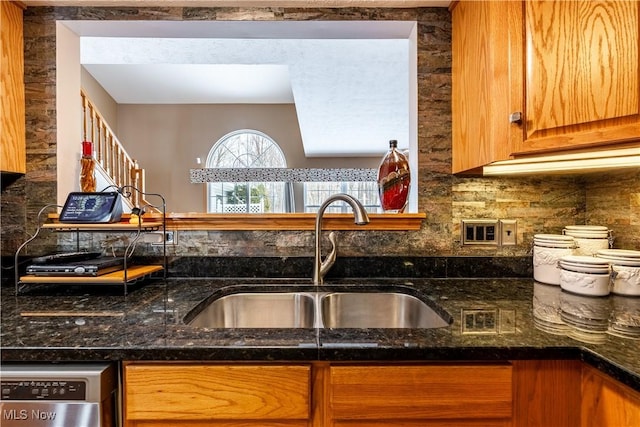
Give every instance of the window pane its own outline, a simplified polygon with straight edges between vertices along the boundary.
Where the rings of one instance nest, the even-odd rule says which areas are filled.
[[[358,199],[363,205],[369,213],[381,212],[380,203],[378,193],[378,187],[376,182],[312,182],[304,184],[304,211],[312,213],[317,212],[321,204],[330,196],[337,193],[346,193]],[[352,211],[351,207],[345,202],[337,201],[327,207],[326,212],[341,213],[348,213]]]

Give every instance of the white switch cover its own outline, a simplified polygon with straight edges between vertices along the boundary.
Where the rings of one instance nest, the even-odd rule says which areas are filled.
[[[500,220],[501,238],[501,246],[511,246],[517,244],[517,227],[516,220],[508,220],[503,219]]]

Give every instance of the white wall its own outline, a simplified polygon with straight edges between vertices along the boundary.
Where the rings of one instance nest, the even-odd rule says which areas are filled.
[[[163,194],[167,200],[167,212],[206,212],[205,184],[191,184],[189,174],[191,168],[203,167],[210,149],[219,139],[228,133],[240,129],[255,129],[268,135],[280,145],[286,155],[288,167],[301,168],[342,167],[357,167],[370,168],[377,167],[380,158],[305,158],[294,104],[173,105],[130,105],[120,104],[118,108],[118,122],[117,135],[129,153],[146,171],[147,191]],[[388,141],[381,141],[381,151],[386,149]],[[203,164],[198,166],[195,159],[201,157]]]
[[[80,55],[80,38],[59,21],[56,26],[56,57],[57,67],[56,71],[57,149],[57,181],[58,187],[57,202],[60,206],[64,203],[69,192],[79,191],[79,182],[82,134],[79,118],[83,117],[80,99],[81,76]]]
[[[89,97],[96,108],[112,129],[117,129],[117,116],[118,104],[104,88],[93,77],[84,67],[82,67],[81,76],[81,85]]]

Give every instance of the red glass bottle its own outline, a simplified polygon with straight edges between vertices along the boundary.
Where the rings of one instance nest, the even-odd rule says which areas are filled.
[[[93,145],[91,141],[82,141],[82,156],[80,160],[81,164],[80,181],[80,187],[82,192],[96,192],[95,162],[93,156]]]
[[[407,205],[410,183],[410,175],[409,164],[406,156],[397,150],[397,140],[391,140],[389,143],[389,150],[383,158],[380,164],[378,174],[378,180],[379,194],[382,207],[385,212],[398,213],[403,213]]]

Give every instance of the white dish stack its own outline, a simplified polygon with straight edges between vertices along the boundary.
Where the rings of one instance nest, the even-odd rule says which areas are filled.
[[[560,285],[560,268],[557,262],[564,256],[571,255],[576,245],[574,238],[570,236],[554,234],[534,234],[533,261],[533,275],[535,280],[541,283],[556,285]]]
[[[604,249],[608,249],[610,246],[611,231],[605,226],[582,225],[567,225],[563,230],[563,234],[574,238],[576,243],[576,247],[574,251],[575,255],[593,256],[599,250]]]
[[[600,259],[609,263],[611,271],[611,292],[618,295],[635,296],[640,296],[640,251],[617,249],[603,249],[596,252],[596,258]]]
[[[591,256],[573,255],[568,255],[562,257],[558,262],[560,269],[560,285],[562,289],[576,294],[590,296],[605,296],[610,294],[610,267],[609,262],[601,258]]]

